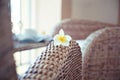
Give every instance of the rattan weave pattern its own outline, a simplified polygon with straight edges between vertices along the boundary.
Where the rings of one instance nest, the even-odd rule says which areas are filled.
[[[69,43],[71,44],[67,47],[61,45],[59,46],[55,46],[54,47],[53,42],[50,44],[42,54],[40,57],[38,57],[34,64],[31,66],[25,74],[22,80],[81,80],[82,76],[81,77],[82,63],[82,57],[79,45],[78,45],[75,40],[74,42],[73,40]]]
[[[65,33],[66,34],[70,35],[72,38],[72,39],[76,40],[85,39],[93,32],[100,29],[108,27],[115,27],[116,25],[108,23],[101,22],[99,21],[87,20],[73,19],[66,19],[64,20],[58,24],[54,27],[53,34],[52,33],[53,36],[57,34],[61,28],[62,29],[63,29]]]
[[[104,30],[102,30],[102,33],[93,40],[86,50],[84,58],[83,67],[82,65],[83,69],[82,76],[82,80],[120,80],[120,27],[115,27],[113,28],[107,28]],[[101,31],[100,29],[99,31]]]

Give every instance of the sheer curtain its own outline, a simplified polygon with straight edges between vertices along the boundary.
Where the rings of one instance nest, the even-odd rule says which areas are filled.
[[[36,14],[38,18],[37,19],[37,23],[38,31],[42,33],[50,34],[51,32],[51,30],[53,27],[54,26],[59,22],[61,21],[61,0],[37,0],[37,6],[36,4],[37,9],[36,7],[37,11],[37,13]]]
[[[45,34],[49,35],[50,34],[52,29],[54,26],[55,25],[60,21],[61,21],[61,0],[11,0],[11,14],[12,28],[12,32],[16,34],[21,34],[27,29],[33,29],[37,31],[39,33]],[[23,51],[18,52],[14,53],[14,57],[16,61],[17,71],[19,75],[22,75],[26,71],[28,67],[35,59],[37,55],[41,55],[40,54],[43,49],[39,48],[41,49],[34,49]]]
[[[12,28],[12,32],[18,34],[20,33],[20,22],[21,20],[20,21],[21,17],[20,19],[21,14],[20,10],[21,12],[20,7],[20,0],[11,0],[11,14]]]
[[[17,34],[22,33],[25,29],[32,28],[36,29],[36,24],[35,26],[36,22],[35,24],[36,18],[35,20],[36,17],[35,12],[36,14],[35,5],[35,0],[11,0],[11,18],[13,27],[12,32],[13,30],[13,33]]]
[[[13,27],[13,30],[12,31],[17,34],[21,33],[22,32],[26,29],[31,28],[36,30],[37,32],[42,33],[48,34],[52,33],[50,31],[52,28],[54,26],[59,22],[61,21],[61,0],[11,0],[11,15]]]

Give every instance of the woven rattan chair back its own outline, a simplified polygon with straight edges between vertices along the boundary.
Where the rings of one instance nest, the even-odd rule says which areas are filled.
[[[106,28],[98,31],[98,32],[102,33],[97,36],[96,37],[91,43],[92,44],[89,44],[85,52],[84,56],[83,67],[83,71],[82,80],[120,80],[120,27],[114,27],[112,28]],[[101,31],[103,32],[100,32]]]

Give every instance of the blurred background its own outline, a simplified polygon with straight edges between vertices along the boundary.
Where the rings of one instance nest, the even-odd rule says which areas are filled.
[[[17,35],[22,34],[27,30],[25,29],[31,29],[35,31],[39,34],[42,35],[46,35],[51,36],[52,33],[54,29],[54,25],[55,26],[60,22],[65,19],[83,19],[99,21],[104,22],[115,24],[119,24],[120,22],[120,17],[119,0],[11,0],[11,12],[12,30],[13,34]],[[46,47],[42,47],[42,48],[26,50],[24,51],[15,52],[14,55],[16,63],[17,69],[18,74],[21,75],[27,70],[29,65],[33,63],[36,58],[45,48]]]

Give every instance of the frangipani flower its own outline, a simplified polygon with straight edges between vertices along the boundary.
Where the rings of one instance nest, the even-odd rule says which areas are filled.
[[[68,35],[65,35],[63,30],[62,29],[58,32],[60,33],[54,36],[54,43],[55,47],[57,45],[69,46],[69,43],[72,38]]]

